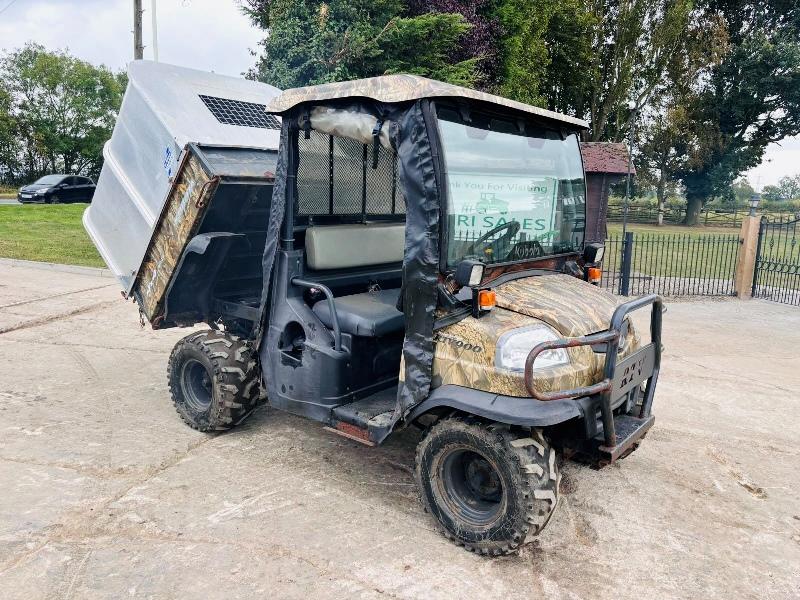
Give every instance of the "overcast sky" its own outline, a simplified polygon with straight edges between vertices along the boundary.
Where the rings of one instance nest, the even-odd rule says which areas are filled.
[[[93,63],[101,63],[115,70],[124,69],[133,56],[132,25],[132,0],[16,0],[0,17],[0,46],[5,50],[16,48],[31,40],[38,42],[50,49],[67,48],[74,54]],[[253,27],[240,10],[235,0],[157,0],[159,46],[160,61],[231,75],[240,75],[255,62],[249,51],[255,49],[264,32]],[[152,59],[151,0],[142,0],[143,8],[145,58]],[[0,0],[1,10],[11,0]]]
[[[101,63],[115,70],[124,69],[132,56],[132,0],[0,0],[0,10],[8,6],[0,15],[0,50],[12,50],[31,40],[41,43],[49,49],[66,48],[75,55],[93,63]],[[252,54],[264,33],[253,27],[242,14],[235,0],[157,0],[160,61],[230,75],[242,75],[254,62]],[[781,176],[800,174],[800,139],[794,138],[769,147],[763,164],[748,174],[751,184],[759,188],[776,182]],[[152,58],[150,0],[143,0],[145,58]]]

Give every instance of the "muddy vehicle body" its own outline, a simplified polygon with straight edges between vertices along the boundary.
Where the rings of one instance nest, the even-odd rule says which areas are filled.
[[[169,360],[170,390],[179,415],[201,432],[228,429],[243,420],[261,403],[318,421],[332,432],[373,447],[400,429],[414,425],[425,431],[417,451],[415,474],[423,503],[447,537],[473,551],[493,555],[511,552],[543,529],[557,506],[560,453],[604,466],[633,452],[653,423],[651,411],[660,364],[661,299],[654,295],[622,303],[595,285],[603,248],[583,241],[585,184],[577,134],[587,125],[580,120],[494,96],[414,76],[396,75],[285,91],[264,103],[281,128],[274,150],[186,143],[137,269],[117,275],[154,329],[206,322],[212,330],[195,332],[178,342]],[[635,331],[628,315],[637,309],[651,310],[649,336]],[[86,228],[100,239],[108,236],[89,213]]]

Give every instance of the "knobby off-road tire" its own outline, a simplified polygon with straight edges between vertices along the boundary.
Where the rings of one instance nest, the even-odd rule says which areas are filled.
[[[418,446],[416,456],[416,478],[426,511],[432,514],[446,537],[476,553],[496,556],[513,552],[531,536],[537,535],[544,529],[557,506],[560,480],[555,453],[539,431],[534,430],[529,435],[512,433],[508,427],[499,424],[487,425],[466,418],[448,418],[434,425]]]
[[[247,342],[225,332],[209,330],[187,336],[178,342],[171,353],[168,366],[168,379],[172,400],[179,415],[191,427],[200,431],[215,431],[226,430],[242,422],[260,404],[260,370],[256,354]]]

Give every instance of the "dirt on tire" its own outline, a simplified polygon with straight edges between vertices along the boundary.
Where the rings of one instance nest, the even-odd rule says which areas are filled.
[[[557,461],[557,453],[538,430],[516,432],[503,425],[482,423],[468,418],[454,417],[439,421],[430,429],[417,448],[415,476],[425,509],[435,518],[439,528],[447,538],[471,551],[481,554],[496,556],[514,552],[531,537],[540,533],[548,523],[558,503],[560,478]],[[456,446],[478,452],[495,466],[505,491],[502,510],[492,525],[476,528],[447,506],[440,491],[437,456]]]
[[[176,344],[170,356],[167,372],[171,396],[177,412],[189,426],[200,431],[221,431],[229,429],[245,420],[261,402],[261,375],[257,355],[250,343],[226,332],[210,330],[188,335]],[[186,391],[181,381],[183,365],[188,361],[201,364],[207,373],[211,399],[208,406],[201,409],[187,401]]]

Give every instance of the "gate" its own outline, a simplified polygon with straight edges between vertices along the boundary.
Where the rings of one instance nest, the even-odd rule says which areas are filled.
[[[800,244],[798,238],[800,231],[800,217],[787,221],[770,222],[767,217],[763,217],[760,223],[756,259],[752,289],[752,296],[794,305],[800,305]]]

